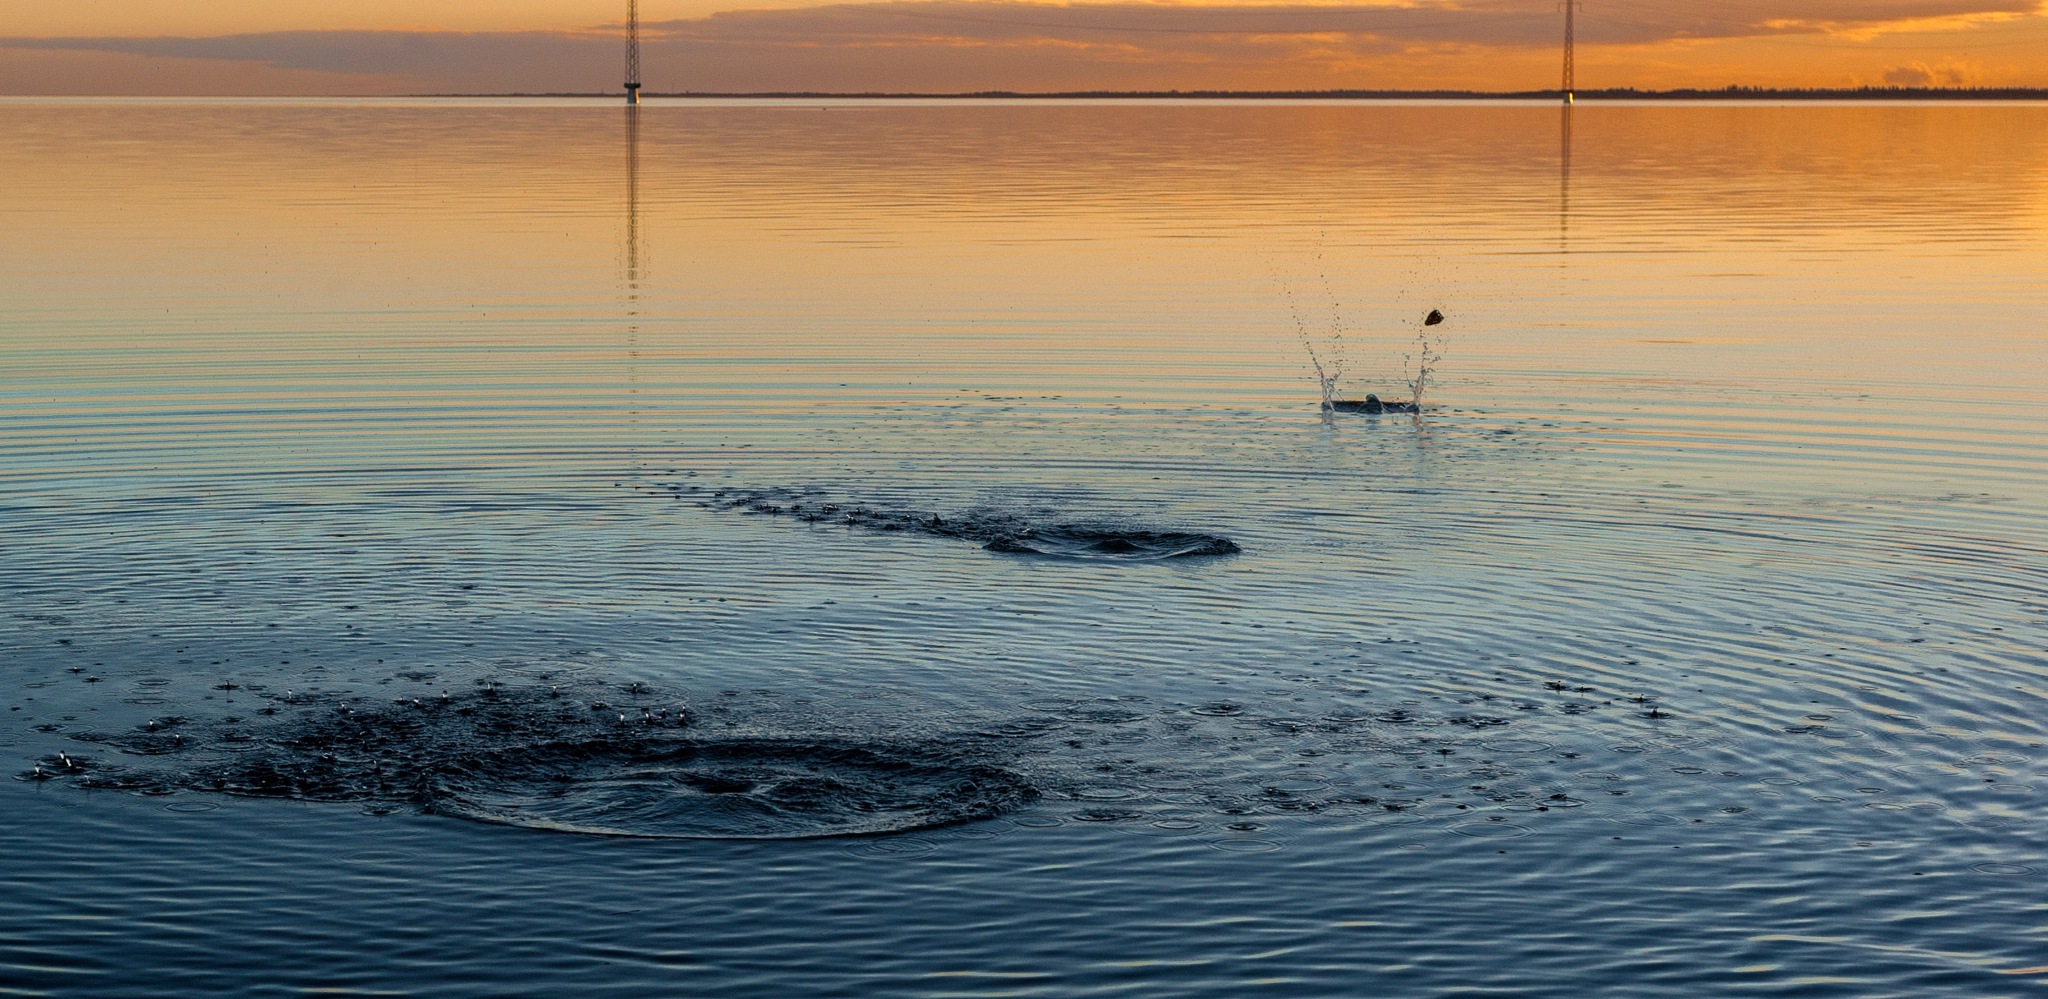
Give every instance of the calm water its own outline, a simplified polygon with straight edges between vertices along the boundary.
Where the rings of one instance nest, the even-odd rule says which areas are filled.
[[[2048,525],[2048,321],[2048,109],[2037,105],[1579,106],[1286,103],[670,103],[352,102],[0,101],[0,676],[0,755],[0,988],[13,995],[251,994],[932,996],[2037,995],[2048,982]],[[1428,364],[1422,416],[1321,416],[1311,351],[1345,396],[1405,399]],[[1238,554],[1148,559],[1159,531],[1227,537]]]

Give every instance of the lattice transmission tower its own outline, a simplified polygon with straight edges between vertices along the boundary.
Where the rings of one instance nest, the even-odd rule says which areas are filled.
[[[1574,101],[1575,81],[1574,52],[1574,14],[1580,0],[1562,0],[1561,6],[1564,13],[1564,31],[1562,77],[1561,91],[1564,103],[1570,104]]]
[[[640,57],[638,31],[638,0],[629,0],[629,10],[624,84],[628,104],[638,104],[640,86]]]

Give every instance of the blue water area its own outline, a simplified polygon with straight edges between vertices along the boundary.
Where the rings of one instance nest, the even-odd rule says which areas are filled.
[[[2040,417],[2048,235],[2033,188],[2048,151],[2037,105],[1578,105],[1563,135],[1555,106],[1474,103],[972,102],[649,102],[636,112],[578,101],[0,102],[0,279],[0,448],[0,989],[10,995],[1431,996],[2025,996],[2048,984],[2040,937],[2048,863],[2048,542]],[[1418,413],[1324,412],[1324,394],[1420,400]]]

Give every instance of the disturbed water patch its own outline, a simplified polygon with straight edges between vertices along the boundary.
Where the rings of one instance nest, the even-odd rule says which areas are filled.
[[[525,747],[472,755],[437,772],[430,805],[432,812],[533,828],[618,836],[712,839],[785,839],[875,835],[938,827],[994,817],[1035,795],[1014,773],[965,761],[956,753],[929,746],[862,745],[835,741],[771,740],[678,741],[627,746],[570,744]]]
[[[1419,406],[1416,402],[1398,400],[1384,401],[1373,395],[1368,395],[1364,400],[1333,399],[1323,402],[1324,411],[1368,414],[1401,413],[1413,414],[1421,412]]]
[[[16,779],[156,796],[193,792],[357,804],[372,813],[407,810],[552,831],[651,838],[786,839],[881,835],[973,822],[1020,810],[1019,824],[1044,820],[1212,838],[1313,823],[1409,825],[1462,838],[1508,836],[1493,824],[1543,833],[1565,813],[1590,812],[1624,824],[1731,821],[1783,801],[1733,793],[1754,780],[1724,767],[1683,719],[1656,718],[1554,681],[1518,700],[1543,708],[1509,717],[1469,714],[1479,696],[1363,700],[1352,686],[1324,689],[1310,673],[1285,676],[1301,684],[1216,699],[1123,693],[1029,697],[988,713],[963,713],[939,729],[913,704],[794,706],[771,690],[721,691],[701,726],[687,701],[646,684],[607,682],[588,673],[503,683],[506,660],[491,660],[500,673],[444,693],[426,685],[436,671],[401,671],[420,697],[284,690],[226,682],[211,687],[237,699],[217,707],[193,703],[130,727],[54,733],[73,752],[46,755]],[[1544,724],[1549,707],[1588,704],[1588,713]]]
[[[1201,533],[1100,528],[1068,525],[1058,525],[1027,530],[993,539],[983,546],[987,551],[1083,559],[1121,559],[1144,560],[1227,555],[1239,552],[1239,547],[1227,539]]]
[[[1228,538],[1208,533],[1119,524],[1063,521],[1052,510],[1021,513],[983,509],[951,513],[894,509],[879,505],[832,500],[820,491],[779,488],[706,488],[670,483],[653,487],[664,494],[692,500],[703,509],[790,518],[802,523],[839,525],[881,533],[907,533],[977,542],[990,552],[1080,560],[1142,561],[1223,556],[1240,553],[1241,548]]]
[[[155,719],[134,731],[77,737],[115,752],[94,757],[60,754],[37,764],[22,779],[68,781],[82,788],[163,796],[189,790],[253,797],[360,803],[377,813],[400,808],[544,830],[636,837],[715,839],[788,839],[897,833],[990,818],[1033,798],[1037,792],[1023,778],[976,756],[974,740],[696,737],[688,704],[642,684],[508,687],[482,681],[464,692],[386,701],[290,692],[262,697],[264,722],[229,716],[203,726],[184,719]]]

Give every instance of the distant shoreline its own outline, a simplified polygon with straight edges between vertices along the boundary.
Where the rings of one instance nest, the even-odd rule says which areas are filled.
[[[1559,90],[1496,92],[1457,90],[1346,90],[1278,91],[1171,90],[1167,91],[1074,91],[1050,92],[990,91],[955,93],[879,92],[644,92],[643,98],[754,99],[839,99],[966,100],[979,99],[1064,100],[1145,99],[1322,100],[1368,99],[1391,100],[1563,100]],[[1881,87],[1794,89],[1731,87],[1716,89],[1637,90],[1629,88],[1574,91],[1576,102],[1608,100],[1713,100],[1736,101],[1775,100],[1908,100],[1912,101],[2013,100],[2048,101],[2048,88],[1919,88]],[[624,99],[622,93],[419,94],[415,97],[464,97]]]

